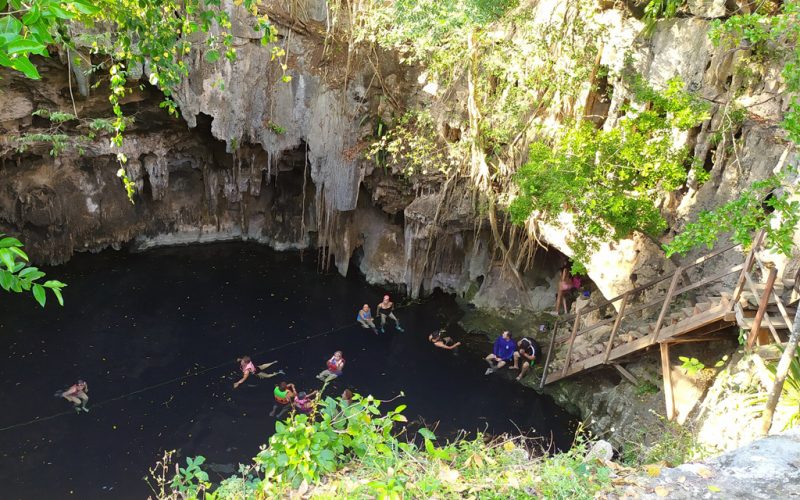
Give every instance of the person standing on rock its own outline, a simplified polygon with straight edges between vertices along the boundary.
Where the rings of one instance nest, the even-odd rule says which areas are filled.
[[[495,341],[492,354],[489,354],[485,359],[489,366],[484,375],[489,375],[504,366],[513,359],[515,350],[515,345],[512,334],[508,331],[504,331]]]
[[[520,340],[517,344],[518,350],[513,353],[514,364],[510,369],[515,370],[519,369],[519,363],[520,359],[523,359],[522,368],[515,380],[520,381],[538,358],[540,351],[540,347],[535,340],[525,337]]]
[[[333,380],[342,374],[345,361],[342,351],[336,351],[332,357],[326,362],[327,369],[319,373],[316,377],[320,380],[327,383]]]
[[[248,379],[251,374],[255,374],[259,378],[266,379],[264,378],[269,378],[285,373],[281,370],[271,373],[265,373],[261,371],[278,362],[276,361],[255,366],[254,364],[249,356],[244,356],[236,360],[240,362],[240,368],[243,374],[242,378],[233,384],[233,389],[237,388]]]
[[[381,321],[381,333],[384,333],[385,324],[386,324],[387,317],[395,321],[395,328],[402,333],[405,330],[400,326],[398,318],[393,314],[394,304],[390,299],[390,295],[384,295],[382,302],[377,305],[376,309]]]
[[[369,305],[368,304],[364,304],[363,308],[358,312],[357,317],[357,321],[361,324],[364,329],[372,329],[375,334],[378,335],[378,331],[374,322]]]

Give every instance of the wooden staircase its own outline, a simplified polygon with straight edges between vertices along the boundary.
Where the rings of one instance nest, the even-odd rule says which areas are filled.
[[[669,346],[673,344],[730,338],[730,330],[737,325],[748,332],[747,347],[751,348],[755,342],[780,342],[791,328],[798,300],[793,280],[788,279],[777,281],[777,269],[761,261],[757,254],[762,245],[763,234],[758,234],[743,263],[721,269],[711,276],[693,282],[691,273],[697,266],[710,264],[710,260],[742,250],[737,246],[730,246],[704,256],[689,264],[678,268],[674,273],[637,287],[611,299],[591,307],[581,307],[575,314],[559,317],[552,331],[540,387],[603,366],[615,366],[628,380],[633,378],[619,363],[625,359],[659,344],[668,417],[673,418],[672,391],[669,362]],[[737,273],[738,278],[732,292],[728,292]]]

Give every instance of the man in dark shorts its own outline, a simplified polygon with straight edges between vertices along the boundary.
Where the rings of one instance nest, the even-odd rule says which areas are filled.
[[[517,344],[517,351],[514,352],[513,357],[513,366],[509,369],[514,370],[519,369],[519,363],[520,359],[523,359],[522,368],[515,380],[520,381],[538,358],[541,351],[539,344],[534,340],[526,337],[519,340]]]

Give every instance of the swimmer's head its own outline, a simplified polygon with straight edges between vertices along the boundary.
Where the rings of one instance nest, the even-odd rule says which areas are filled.
[[[306,393],[305,392],[301,392],[298,394],[298,398],[300,399],[304,399],[306,397]]]

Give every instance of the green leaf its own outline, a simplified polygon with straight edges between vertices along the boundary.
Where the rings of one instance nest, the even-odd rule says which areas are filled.
[[[419,428],[418,433],[426,439],[431,440],[435,440],[436,438],[434,433],[426,428]]]
[[[10,272],[0,269],[0,285],[4,290],[9,291],[13,280],[13,276]]]
[[[5,237],[1,239],[0,240],[0,248],[16,247],[20,247],[23,246],[21,242],[17,239],[12,237]]]
[[[27,267],[20,272],[19,275],[20,278],[27,278],[32,274],[39,272],[38,268],[36,267]]]
[[[4,34],[13,34],[18,35],[20,32],[23,26],[19,20],[12,16],[8,16],[0,17],[0,38]]]
[[[52,292],[55,296],[59,304],[59,305],[63,306],[64,302],[62,294],[60,289],[58,288],[51,288]]]
[[[207,51],[204,57],[207,63],[213,63],[217,61],[220,57],[220,55],[219,51],[215,49],[210,49],[212,50]]]
[[[28,26],[35,24],[40,18],[41,14],[38,4],[33,4],[31,8],[22,18],[23,23]]]
[[[7,249],[21,258],[26,261],[30,260],[29,259],[27,255],[21,248],[15,247],[11,247]]]
[[[41,55],[47,55],[46,47],[42,43],[29,39],[17,39],[7,45],[6,50],[8,54],[27,53],[33,53]]]
[[[47,280],[43,285],[44,287],[51,288],[59,288],[66,287],[67,285],[57,280]]]
[[[46,295],[44,287],[38,284],[33,284],[33,293],[34,297],[40,306],[44,307],[46,302]]]
[[[15,266],[16,262],[14,257],[12,253],[7,249],[0,249],[0,262],[6,265],[9,271],[15,272]]]
[[[61,19],[66,19],[64,20],[72,19],[73,15],[55,4],[50,4],[48,8],[52,14]]]
[[[27,57],[24,56],[20,56],[12,59],[12,67],[17,70],[23,73],[28,78],[36,80],[40,79],[40,76],[35,66],[29,61]]]
[[[87,2],[76,0],[73,3],[74,8],[83,14],[90,15],[97,14],[101,9]]]
[[[0,52],[0,66],[8,67],[12,67],[12,63],[11,59],[6,56],[1,50]]]

